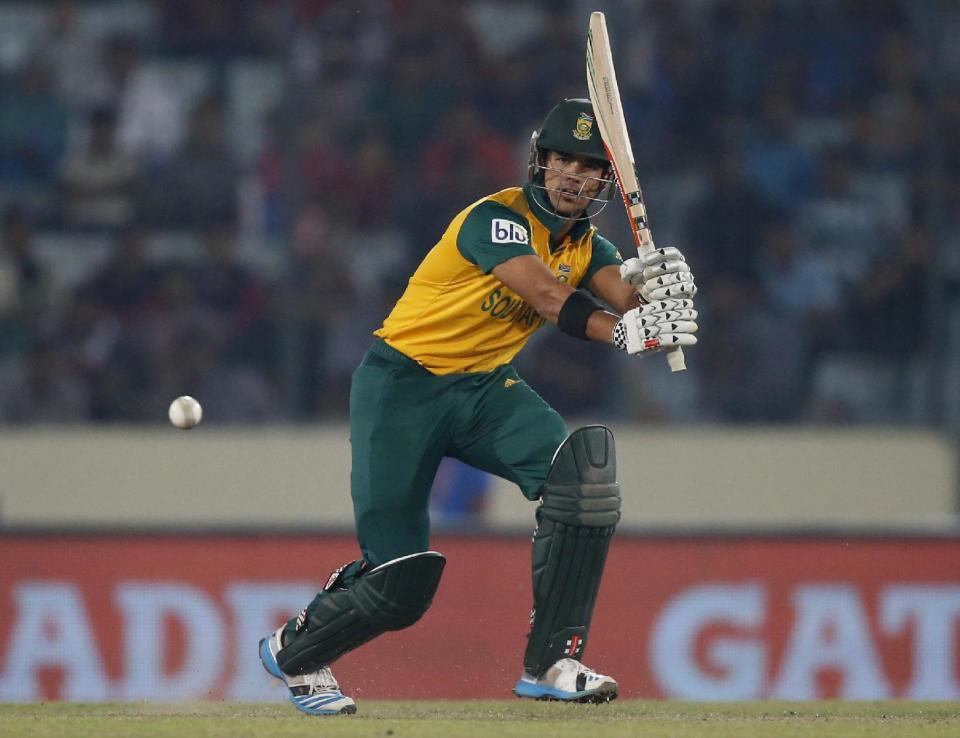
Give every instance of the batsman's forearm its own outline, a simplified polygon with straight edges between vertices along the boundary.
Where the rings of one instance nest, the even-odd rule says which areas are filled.
[[[612,313],[605,311],[596,311],[591,315],[587,325],[587,337],[591,340],[602,343],[613,344],[613,332],[614,328],[619,321],[620,317]]]

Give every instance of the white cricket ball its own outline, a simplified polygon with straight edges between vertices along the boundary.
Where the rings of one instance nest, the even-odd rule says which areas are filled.
[[[201,422],[202,416],[202,408],[199,402],[191,396],[179,396],[171,404],[168,411],[168,416],[172,424],[180,429],[189,430]]]

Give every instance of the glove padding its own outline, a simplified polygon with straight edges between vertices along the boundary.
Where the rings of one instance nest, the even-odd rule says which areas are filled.
[[[615,327],[613,334],[613,342],[616,347],[632,355],[656,351],[673,346],[692,346],[698,342],[694,333],[699,329],[696,320],[698,314],[691,299],[669,299],[650,303],[640,308],[633,309],[624,314]]]
[[[683,255],[678,249],[667,246],[627,260],[620,267],[621,278],[635,288],[645,301],[652,302],[667,299],[693,297],[697,291],[692,272]]]

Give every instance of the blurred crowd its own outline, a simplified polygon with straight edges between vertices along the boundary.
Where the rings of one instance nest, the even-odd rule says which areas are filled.
[[[634,361],[543,329],[518,362],[522,374],[565,415],[667,421],[931,423],[930,400],[948,327],[942,318],[957,292],[949,261],[960,199],[960,55],[942,41],[960,26],[960,7],[903,0],[622,0],[618,2],[469,0],[149,0],[78,2],[0,3],[0,324],[0,422],[159,422],[174,395],[200,398],[210,422],[313,420],[345,416],[350,373],[418,261],[457,211],[487,193],[524,182],[529,134],[559,99],[584,96],[584,35],[589,12],[602,5],[613,33],[622,95],[657,242],[682,247],[698,276],[701,342],[689,355],[687,375],[672,377],[658,359]],[[596,220],[628,256],[633,246],[616,202]]]

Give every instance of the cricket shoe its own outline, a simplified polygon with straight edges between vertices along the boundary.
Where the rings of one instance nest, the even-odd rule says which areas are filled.
[[[599,674],[572,658],[565,658],[558,661],[539,679],[525,671],[513,690],[517,697],[583,703],[606,703],[618,697],[618,684],[613,678]]]
[[[283,681],[289,691],[289,699],[297,709],[310,715],[323,715],[352,714],[356,712],[356,706],[353,699],[343,694],[329,667],[322,667],[316,671],[300,675],[288,675],[281,670],[277,661],[277,654],[281,647],[281,639],[284,628],[280,627],[276,632],[260,641],[259,648],[260,659],[265,669],[273,676]]]

